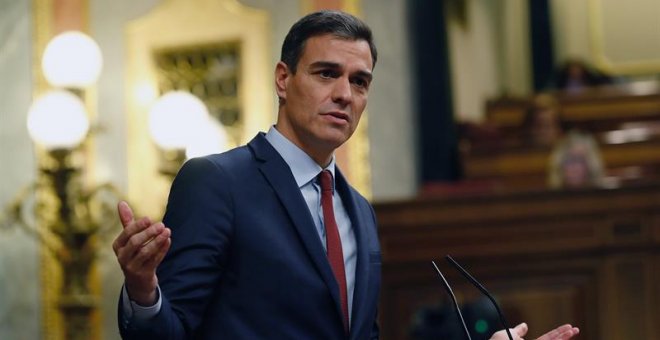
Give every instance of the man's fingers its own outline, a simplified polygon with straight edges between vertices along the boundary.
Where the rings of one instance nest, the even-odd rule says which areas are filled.
[[[578,334],[579,334],[579,328],[575,327],[569,327],[571,328],[561,333],[556,339],[559,340],[566,340],[570,339]]]
[[[134,217],[132,210],[128,204],[124,201],[120,201],[117,207],[119,216],[122,224],[124,228],[128,226],[134,220],[133,215]]]
[[[155,291],[157,284],[156,269],[169,249],[171,242],[170,237],[171,233],[170,229],[163,227],[162,231],[151,238],[135,251],[130,250],[133,246],[133,241],[129,241],[126,247],[122,248],[118,257],[125,279],[125,284],[130,297],[142,305],[152,305],[155,301]],[[150,230],[159,225],[162,227],[162,223],[156,223],[146,230]]]
[[[144,217],[135,222],[134,218],[129,224],[125,226],[121,233],[119,234],[113,243],[113,249],[115,252],[115,254],[118,254],[119,249],[125,247],[128,240],[136,234],[151,226],[153,224],[148,217]]]
[[[550,332],[549,334],[551,334],[550,339],[555,338],[567,332],[568,331],[570,332],[572,328],[573,327],[569,324],[564,324],[566,325],[563,325]]]
[[[145,216],[138,220],[136,223],[137,224],[139,229],[137,230],[141,230],[146,228],[150,226],[155,223],[152,223],[151,219]]]
[[[158,247],[158,252],[145,263],[144,265],[148,267],[152,267],[156,268],[160,264],[170,248],[171,242],[170,236],[169,229],[167,229],[162,233],[158,237],[154,239],[154,245]]]
[[[150,239],[141,246],[136,253],[133,260],[133,265],[137,268],[148,271],[155,271],[156,268],[160,263],[169,249],[171,232],[166,227],[162,232]]]
[[[516,326],[512,329],[512,332],[514,332],[520,337],[522,337],[526,335],[528,331],[528,327],[526,323],[523,322]]]
[[[132,210],[125,200],[118,203],[118,211],[121,222],[125,231],[127,232],[126,235],[129,238],[134,234],[146,228],[152,224],[151,220],[147,217],[144,217],[136,221]]]
[[[579,329],[569,324],[565,324],[556,328],[541,336],[536,340],[562,340],[569,339],[579,333]]]
[[[134,257],[137,256],[136,252],[140,251],[144,246],[149,244],[152,239],[163,232],[165,228],[163,224],[160,222],[151,225],[144,229],[130,236],[124,243],[124,245],[119,247],[117,255],[120,264],[127,265],[132,262]],[[141,223],[135,223],[136,226]]]

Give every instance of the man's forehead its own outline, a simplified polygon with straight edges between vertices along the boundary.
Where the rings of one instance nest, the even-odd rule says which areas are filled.
[[[309,64],[330,64],[334,63],[342,67],[348,61],[353,62],[363,60],[365,70],[371,71],[373,67],[373,60],[369,43],[363,39],[354,39],[346,38],[329,34],[310,37],[305,43],[301,56],[301,60],[305,60]]]

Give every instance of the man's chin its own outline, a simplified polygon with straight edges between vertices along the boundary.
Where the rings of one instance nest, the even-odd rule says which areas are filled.
[[[348,141],[350,137],[350,135],[344,134],[339,134],[335,135],[329,136],[325,139],[327,145],[335,149],[339,147]]]
[[[345,127],[330,127],[324,130],[323,134],[319,136],[321,140],[325,141],[329,144],[334,144],[338,146],[346,142],[350,138],[353,133],[353,131]]]

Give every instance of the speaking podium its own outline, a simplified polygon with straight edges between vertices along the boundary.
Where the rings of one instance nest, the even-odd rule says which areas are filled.
[[[563,323],[571,323],[581,329],[579,340],[660,339],[660,184],[649,184],[644,186],[574,191],[543,191],[476,195],[469,197],[428,197],[398,202],[378,203],[374,206],[379,223],[383,262],[383,277],[379,315],[383,339],[411,339],[412,320],[420,311],[431,307],[450,303],[429,263],[448,254],[460,260],[497,298],[511,326],[525,320],[530,326],[529,338],[533,338]],[[482,294],[454,271],[442,270],[450,281],[459,301],[467,303],[477,300]]]

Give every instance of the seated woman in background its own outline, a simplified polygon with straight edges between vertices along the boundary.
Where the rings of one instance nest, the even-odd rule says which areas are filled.
[[[526,111],[523,123],[523,143],[528,146],[539,147],[553,147],[562,136],[562,128],[559,115],[559,107],[555,98],[548,94],[539,94],[534,97],[531,105]]]
[[[548,179],[550,187],[557,188],[574,189],[592,187],[602,187],[605,179],[603,164],[599,149],[596,142],[592,136],[581,132],[571,131],[557,144],[551,156]]]

